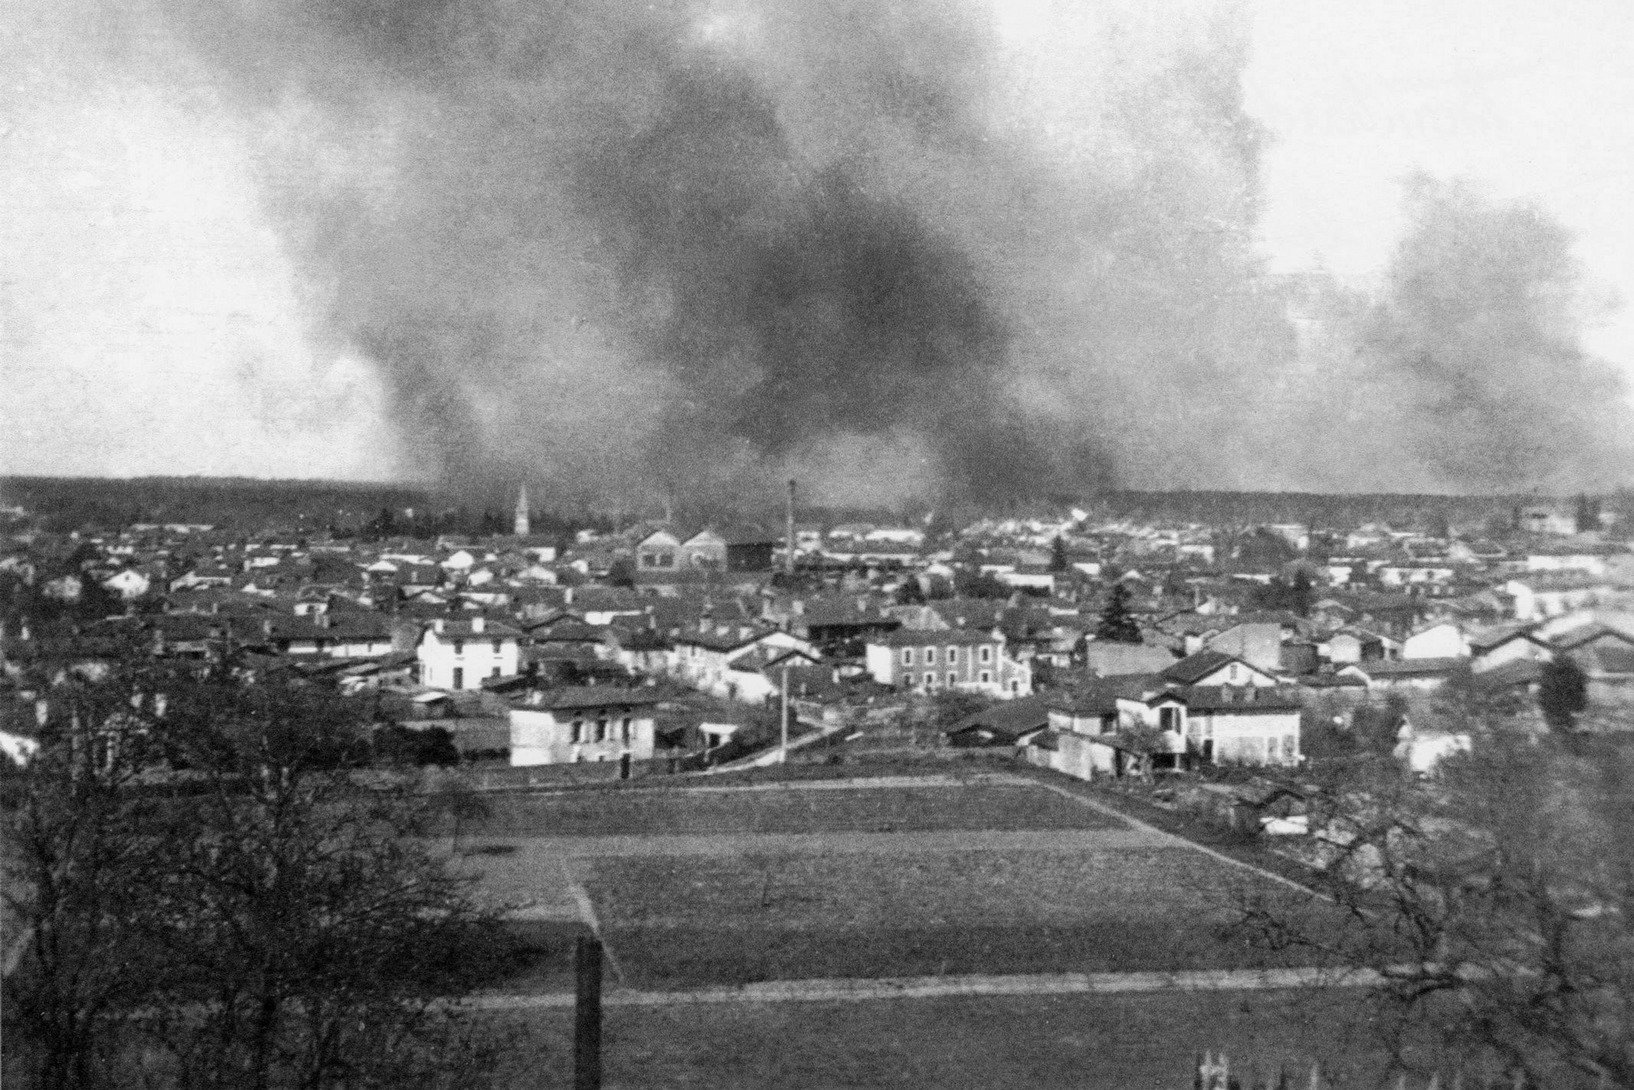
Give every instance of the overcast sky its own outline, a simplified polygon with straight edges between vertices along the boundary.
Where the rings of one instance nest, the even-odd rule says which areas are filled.
[[[7,472],[127,475],[177,473],[386,478],[399,466],[395,441],[380,409],[382,393],[368,366],[313,337],[307,297],[259,203],[249,140],[185,60],[160,49],[152,62],[173,66],[153,81],[112,74],[83,42],[141,33],[140,4],[128,24],[48,0],[14,0],[0,18],[0,464]],[[1634,6],[1622,0],[1253,0],[1248,106],[1273,137],[1264,162],[1263,250],[1278,272],[1324,265],[1360,283],[1378,277],[1400,232],[1401,178],[1413,171],[1477,179],[1499,197],[1531,198],[1574,231],[1596,314],[1587,342],[1634,378],[1634,313],[1616,301],[1634,298],[1634,206],[1628,197],[1634,157]],[[1004,6],[1000,21],[1018,49],[1046,51],[1061,28],[1049,0]],[[1044,79],[1036,93],[1071,92]]]

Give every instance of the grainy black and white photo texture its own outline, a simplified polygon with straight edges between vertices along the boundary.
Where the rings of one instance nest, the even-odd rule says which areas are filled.
[[[1617,7],[1583,2],[1579,18],[1516,0],[1486,19],[1459,2],[1343,14],[1282,3],[696,2],[21,0],[6,18],[4,319],[10,459],[18,469],[399,477],[478,487],[532,477],[583,496],[774,495],[787,476],[838,502],[1062,495],[1101,487],[1436,491],[1609,487],[1627,467],[1627,324],[1613,306],[1628,280],[1627,138],[1596,121],[1630,96],[1615,59],[1629,27]]]
[[[1075,1090],[1634,1090],[1634,308],[1634,3],[1629,0],[0,0],[0,1082],[6,1090],[393,1090],[988,1088]]]

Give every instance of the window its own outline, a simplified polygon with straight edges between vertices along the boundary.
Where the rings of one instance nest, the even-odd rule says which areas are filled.
[[[490,677],[499,678],[501,675],[501,667],[495,664],[492,668]]]
[[[571,725],[571,742],[578,745],[584,741],[584,721],[581,719],[574,719]]]
[[[927,688],[933,688],[935,683],[935,674],[926,672],[924,675],[924,686]]]
[[[626,716],[622,718],[620,726],[621,730],[621,741],[628,743],[632,741],[633,725],[632,717]]]
[[[957,686],[957,674],[950,671],[947,675],[947,685],[951,688]]]
[[[464,688],[463,682],[464,680],[464,669],[459,667],[454,667],[452,671],[452,688],[458,690]]]
[[[980,671],[980,682],[983,684],[989,684],[991,681],[991,671]]]
[[[497,655],[502,654],[503,646],[502,640],[497,639],[492,641],[492,649],[494,654]]]
[[[956,647],[949,647],[946,651],[946,661],[949,666],[956,665],[958,660],[957,656],[958,654]]]
[[[604,711],[599,714],[597,721],[595,737],[595,742],[605,742],[607,739],[609,720],[606,712]]]
[[[1159,723],[1160,729],[1166,732],[1180,732],[1183,722],[1182,711],[1179,707],[1167,706],[1159,709]]]
[[[1235,664],[1231,664],[1228,669],[1228,678],[1231,683],[1236,683],[1239,679],[1239,667]]]
[[[464,640],[455,640],[453,643],[453,651],[456,656],[463,655],[464,651]]]
[[[924,649],[924,664],[933,666],[936,660],[935,655],[936,653],[934,648],[928,647]]]
[[[992,647],[985,645],[979,648],[979,661],[984,664],[989,663],[992,657]]]
[[[905,648],[902,652],[902,664],[905,666],[912,666],[914,661],[914,654],[912,648]]]

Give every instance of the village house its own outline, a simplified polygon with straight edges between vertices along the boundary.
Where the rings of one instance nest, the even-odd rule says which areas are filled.
[[[1050,733],[1055,752],[1045,759],[1049,766],[1084,779],[1099,774],[1119,774],[1148,761],[1156,768],[1173,768],[1189,763],[1295,766],[1300,762],[1300,701],[1292,691],[1250,684],[1191,686],[1168,683],[1159,675],[1110,679],[1081,691],[1061,694],[1050,705]],[[1140,734],[1152,740],[1148,743],[1135,742]]]
[[[659,700],[655,689],[604,686],[559,689],[553,692],[535,690],[510,707],[510,765],[522,766],[611,761],[633,762],[651,759],[655,753],[654,707]]]
[[[1467,667],[1470,660],[1466,657],[1443,657],[1376,661],[1350,664],[1340,669],[1339,674],[1360,679],[1371,692],[1408,691],[1415,690],[1432,691],[1441,687],[1458,671]]]
[[[1403,641],[1401,659],[1414,660],[1469,657],[1470,653],[1469,639],[1464,624],[1454,620],[1440,620],[1431,623],[1413,632]]]
[[[1030,664],[1012,659],[1003,632],[953,628],[937,630],[902,630],[868,638],[865,651],[866,670],[876,683],[919,692],[930,692],[944,689],[974,692],[1008,699],[1032,694],[1032,673]]]
[[[477,615],[469,620],[437,618],[424,628],[416,647],[420,683],[430,688],[460,691],[479,690],[484,679],[512,676],[518,673],[520,631],[509,626],[488,621]]]
[[[798,652],[814,662],[818,657],[817,649],[808,642],[791,633],[764,626],[742,625],[717,625],[705,621],[698,630],[677,634],[672,641],[671,672],[678,679],[699,690],[727,700],[760,702],[764,697],[764,678],[751,678],[750,672],[733,670],[734,662],[758,652]]]
[[[1249,686],[1272,687],[1278,684],[1277,676],[1236,656],[1218,650],[1204,650],[1188,656],[1165,668],[1157,675],[1165,682],[1186,686]]]

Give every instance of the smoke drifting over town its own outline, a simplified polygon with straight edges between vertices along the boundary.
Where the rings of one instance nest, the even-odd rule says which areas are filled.
[[[1378,300],[1265,276],[1253,247],[1263,133],[1242,107],[1246,17],[1229,6],[1171,28],[1133,6],[1075,13],[1047,61],[1016,48],[991,10],[952,3],[664,3],[401,0],[170,2],[156,10],[163,40],[257,136],[262,195],[297,266],[328,351],[360,356],[379,372],[414,471],[473,489],[536,480],[568,497],[765,497],[792,474],[824,498],[954,497],[979,502],[1107,487],[1459,489],[1591,484],[1619,478],[1607,448],[1624,411],[1618,385],[1577,347],[1569,239],[1540,214],[1425,181],[1412,190],[1413,226]]]

